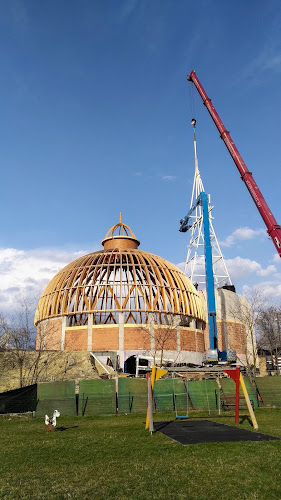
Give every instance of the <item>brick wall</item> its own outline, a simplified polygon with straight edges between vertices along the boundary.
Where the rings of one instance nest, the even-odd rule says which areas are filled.
[[[237,353],[246,354],[246,337],[245,328],[243,324],[241,323],[228,321],[227,323],[228,333],[228,345],[229,349],[235,349]]]
[[[224,351],[226,349],[224,331],[224,326],[221,322],[217,322],[217,333],[218,343],[218,347],[220,351]]]
[[[44,334],[45,326],[46,322],[42,322],[37,325],[36,342],[36,349],[38,350],[42,350],[44,347]]]
[[[130,327],[125,325],[124,328],[124,350],[148,349],[150,349],[150,339],[151,337],[149,333],[149,328],[134,326]]]
[[[188,329],[181,328],[180,331],[180,348],[181,350],[190,351],[196,351],[195,342],[195,332]]]
[[[160,328],[155,327],[154,329],[155,349],[158,350],[177,350],[177,334],[176,329],[172,329],[168,327],[164,327]]]
[[[210,348],[209,329],[209,325],[207,324],[205,328],[203,333],[204,337],[204,341],[205,349],[206,350]]]
[[[196,336],[197,352],[199,352],[203,353],[205,350],[204,332],[198,331],[196,331]]]
[[[155,349],[177,350],[177,336],[176,329],[154,327],[154,338],[149,332],[149,327],[134,325],[124,325],[124,350],[136,350],[140,349],[149,350],[151,341],[155,343]],[[61,344],[62,318],[48,320],[39,324],[37,328],[36,349],[60,350]],[[103,327],[97,327],[93,326],[92,335],[92,350],[118,350],[119,340],[119,331],[118,326],[106,325]],[[241,322],[227,320],[228,349],[236,349],[237,354],[246,354],[246,342],[245,327]],[[87,328],[75,327],[77,328],[66,328],[65,333],[65,350],[87,350]],[[196,351],[194,334],[194,330],[188,328],[180,327],[180,349],[184,351]],[[207,324],[204,331],[196,330],[196,338],[197,352],[203,352],[209,348],[209,330]],[[225,350],[223,322],[217,321],[219,350]]]
[[[218,321],[217,324],[218,346],[221,351],[226,349],[224,334],[224,326],[225,324],[227,329],[228,349],[235,349],[237,353],[246,353],[246,341],[245,328],[243,324],[238,322],[228,320],[224,322]],[[209,328],[208,323],[204,331],[205,343],[205,349],[208,349],[210,345],[209,340]]]
[[[118,325],[115,326],[93,327],[92,332],[92,350],[118,350],[118,340],[119,334]]]
[[[76,327],[78,328],[66,328],[65,331],[65,345],[64,349],[67,350],[71,350],[75,351],[82,350],[87,350],[87,328],[82,328]]]
[[[37,349],[54,350],[60,350],[61,346],[61,334],[62,322],[61,317],[57,319],[50,319],[43,322],[39,324],[37,328],[36,347]]]

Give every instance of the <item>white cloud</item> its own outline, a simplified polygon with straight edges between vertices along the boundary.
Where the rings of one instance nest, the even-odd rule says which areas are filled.
[[[246,258],[242,258],[238,256],[233,259],[225,259],[226,265],[232,280],[234,283],[241,280],[245,278],[252,273],[257,273],[261,269],[261,265],[257,262]]]
[[[205,273],[205,261],[203,256],[199,256],[198,255],[196,264],[193,270],[193,274],[201,277],[197,280],[200,282],[200,288],[204,289],[205,287],[205,277],[204,279]],[[178,267],[183,273],[185,270],[185,262],[181,262],[175,265]],[[186,276],[189,277],[191,276],[191,266],[190,263],[187,267],[186,272]],[[194,278],[193,283],[196,282]]]
[[[233,282],[236,283],[241,280],[246,279],[249,275],[253,275],[257,277],[263,277],[271,277],[271,280],[279,284],[281,274],[277,272],[277,268],[273,265],[269,265],[265,268],[262,267],[261,264],[254,260],[237,256],[233,259],[226,259],[225,262],[230,275]]]
[[[278,264],[277,265],[281,263],[281,259],[278,253],[275,253],[272,260],[274,263],[274,264]]]
[[[257,273],[257,275],[264,277],[269,276],[276,272],[277,271],[275,266],[273,265],[269,265],[267,268],[258,270]]]
[[[276,266],[271,264],[264,269],[259,262],[249,259],[238,256],[232,259],[225,259],[225,263],[228,271],[230,275],[231,279],[234,284],[245,279],[251,275],[257,278],[257,282],[259,279],[259,277],[265,278],[267,277],[271,279],[270,284],[281,282],[281,273],[278,273]],[[199,259],[195,266],[194,273],[200,275],[205,275],[205,265],[202,257],[200,262]],[[185,262],[181,262],[176,264],[176,265],[183,273],[185,268]],[[187,276],[192,271],[188,266],[187,271]]]
[[[280,278],[278,281],[262,282],[254,286],[244,285],[242,291],[243,289],[243,295],[247,296],[251,296],[253,290],[254,294],[255,290],[260,289],[261,293],[265,300],[265,302],[273,303],[273,302],[277,301],[277,304],[280,305],[281,291],[281,285]]]
[[[66,265],[80,256],[89,253],[86,251],[76,251],[66,250],[62,248],[58,249],[53,248],[45,249],[22,250],[11,248],[0,248],[0,311],[11,313],[15,308],[21,297],[25,297],[38,300],[45,287],[55,274]]]
[[[264,229],[260,229],[254,230],[250,228],[246,227],[242,227],[237,229],[227,237],[224,241],[220,242],[221,247],[222,246],[229,247],[240,241],[250,240],[254,238],[262,235],[266,235],[266,230]]]
[[[182,262],[175,264],[182,272],[184,272],[185,264],[185,262]]]
[[[232,259],[225,259],[225,263],[231,278],[232,282],[236,286],[237,293],[251,296],[251,291],[260,290],[265,299],[271,303],[276,301],[280,306],[281,292],[281,272],[278,272],[278,269],[276,265],[270,264],[266,267],[262,267],[260,263],[254,260],[238,256]],[[205,275],[205,266],[203,262],[198,262],[194,271],[200,275]],[[185,262],[181,262],[175,265],[184,273]],[[273,258],[274,262],[280,263],[280,257],[276,254],[277,258]],[[204,278],[200,279],[200,289],[204,289],[204,286],[201,282]],[[191,270],[189,268],[187,274],[187,276]]]

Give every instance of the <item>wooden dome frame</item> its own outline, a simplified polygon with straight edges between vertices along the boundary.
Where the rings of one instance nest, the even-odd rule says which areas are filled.
[[[120,216],[120,221],[108,231],[103,241],[104,249],[79,258],[60,270],[46,287],[38,303],[35,318],[35,325],[44,320],[64,316],[69,318],[68,325],[74,326],[87,324],[89,313],[93,313],[93,324],[118,324],[118,313],[124,312],[124,323],[146,324],[148,320],[148,314],[153,313],[157,323],[162,324],[166,315],[182,315],[206,322],[206,318],[204,306],[197,290],[179,268],[159,256],[138,249],[139,242],[129,227],[123,224]]]

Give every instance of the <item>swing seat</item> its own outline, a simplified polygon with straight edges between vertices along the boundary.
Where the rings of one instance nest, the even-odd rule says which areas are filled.
[[[189,417],[187,415],[181,416],[176,415],[175,418],[176,419],[188,419]]]

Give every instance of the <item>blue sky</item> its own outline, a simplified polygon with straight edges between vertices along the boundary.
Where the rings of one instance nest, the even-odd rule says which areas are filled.
[[[35,0],[10,0],[0,3],[1,184],[0,241],[0,309],[12,305],[17,293],[38,295],[52,276],[65,264],[84,253],[97,250],[108,228],[118,221],[119,213],[141,241],[141,248],[159,255],[176,264],[185,261],[188,236],[178,232],[179,220],[188,210],[194,171],[191,105],[191,85],[185,77],[193,68],[224,122],[278,222],[281,223],[280,183],[281,177],[281,103],[280,92],[281,70],[281,3],[276,0],[261,1],[157,0],[66,0],[42,2]],[[197,132],[199,166],[206,192],[210,193],[214,211],[214,227],[234,282],[240,294],[248,287],[260,284],[278,300],[281,295],[281,266],[273,245],[263,230],[264,224],[208,114],[195,90],[193,94]]]

